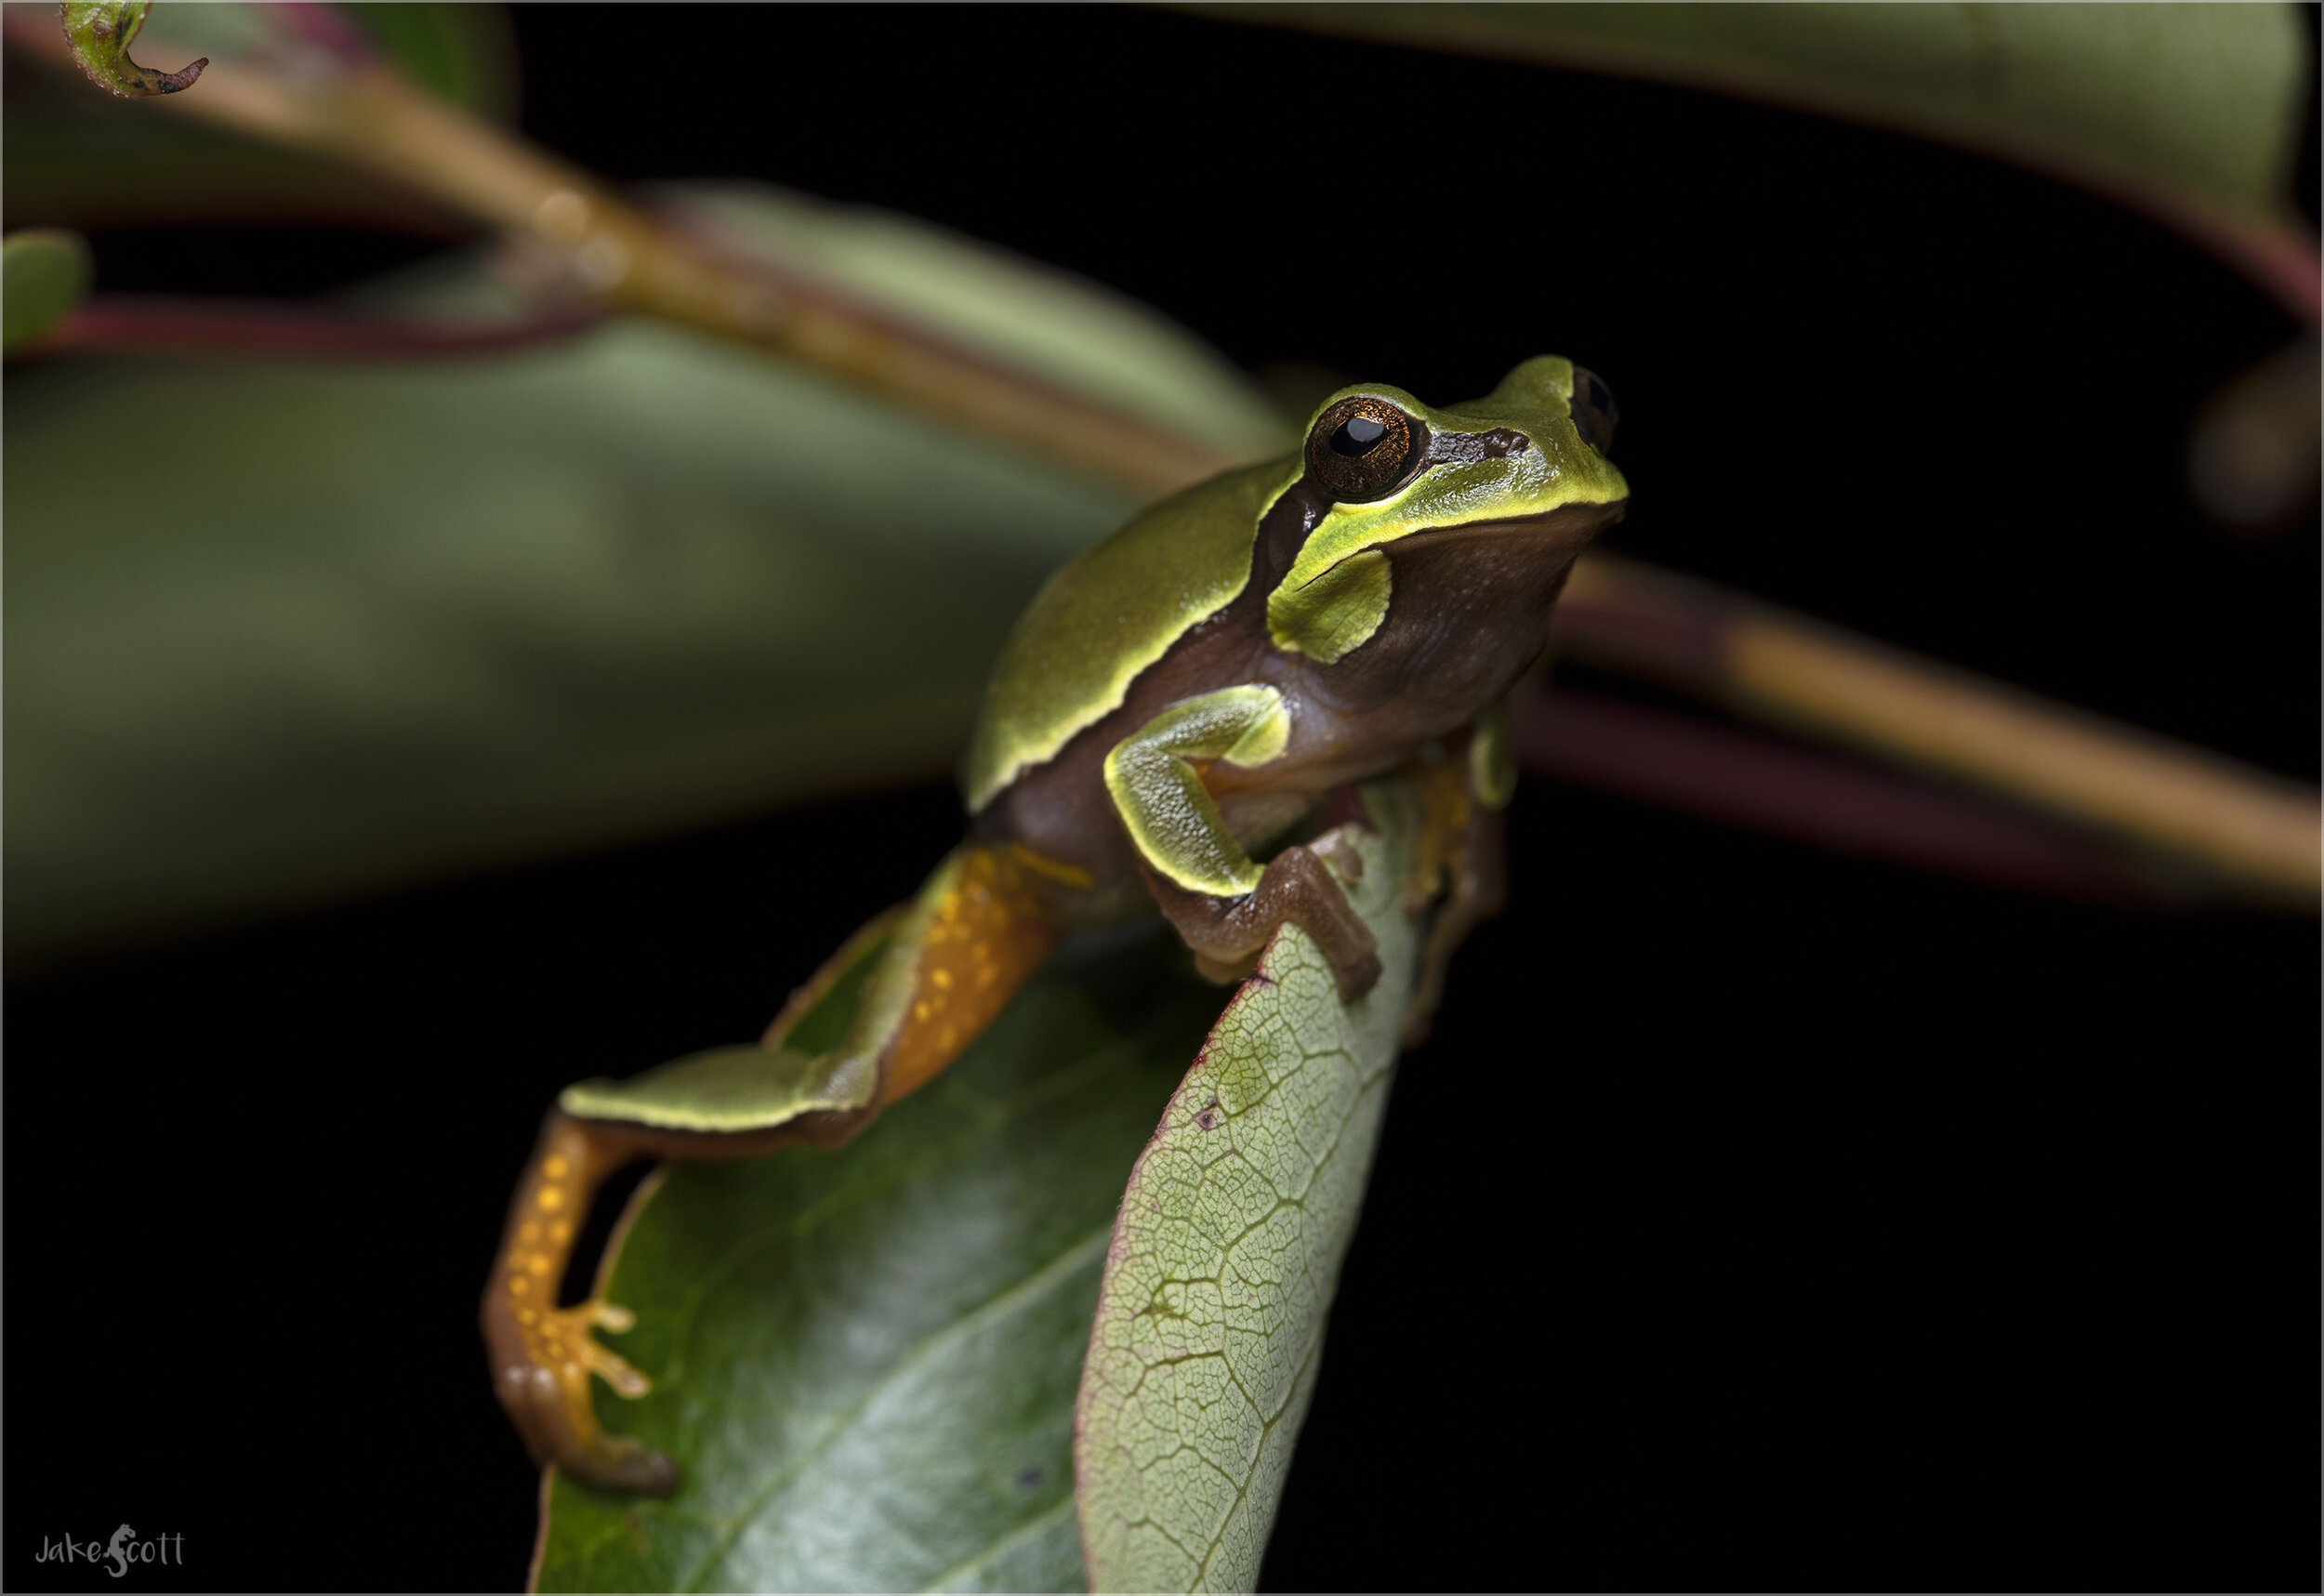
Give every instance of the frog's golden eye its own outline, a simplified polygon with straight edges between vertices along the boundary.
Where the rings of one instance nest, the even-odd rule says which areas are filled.
[[[1602,455],[1608,455],[1618,416],[1613,396],[1602,379],[1585,368],[1576,367],[1570,410],[1577,429],[1584,442]]]
[[[1357,502],[1378,498],[1405,483],[1425,450],[1426,432],[1421,425],[1388,401],[1371,396],[1353,396],[1333,404],[1319,416],[1310,433],[1306,450],[1309,476],[1337,502]]]

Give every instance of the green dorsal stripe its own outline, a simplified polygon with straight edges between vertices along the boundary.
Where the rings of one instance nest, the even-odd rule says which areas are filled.
[[[1023,771],[1054,757],[1074,735],[1124,703],[1130,682],[1191,628],[1232,601],[1247,585],[1258,523],[1280,495],[1297,480],[1302,465],[1297,455],[1227,473],[1162,500],[1053,574],[1019,621],[992,676],[962,775],[969,811],[976,813]]]

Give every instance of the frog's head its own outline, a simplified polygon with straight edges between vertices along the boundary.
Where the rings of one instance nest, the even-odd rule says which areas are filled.
[[[1369,383],[1340,389],[1318,407],[1308,428],[1299,488],[1313,507],[1303,538],[1267,600],[1268,633],[1275,646],[1330,665],[1370,639],[1389,614],[1393,587],[1390,553],[1459,540],[1466,547],[1457,565],[1493,581],[1526,579],[1551,592],[1586,542],[1622,514],[1628,483],[1606,457],[1617,417],[1611,395],[1600,378],[1560,356],[1539,356],[1516,366],[1488,396],[1438,410],[1393,387]]]

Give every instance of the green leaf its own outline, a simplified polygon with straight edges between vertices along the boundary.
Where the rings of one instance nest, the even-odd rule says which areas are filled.
[[[1082,1584],[1070,1458],[1074,1391],[1121,1183],[1220,1002],[1165,933],[1151,926],[1062,954],[955,1067],[835,1154],[801,1147],[745,1164],[674,1166],[635,1201],[604,1293],[639,1315],[635,1330],[605,1339],[656,1381],[637,1403],[598,1393],[601,1419],[671,1454],[686,1470],[679,1493],[667,1502],[598,1493],[561,1476],[551,1485],[537,1576],[540,1589],[1079,1589]]]
[[[921,419],[744,350],[658,324],[620,321],[568,343],[491,359],[365,365],[218,359],[83,359],[11,371],[7,424],[9,928],[11,957],[746,813],[768,804],[944,771],[957,755],[1005,631],[1047,573],[1135,508],[1126,494]],[[1152,313],[1068,278],[910,223],[721,188],[718,221],[809,236],[797,254],[838,248],[889,260],[883,309],[953,295],[948,335],[1155,414],[1239,415],[1255,449],[1273,443],[1274,416],[1224,362]],[[462,267],[442,283],[379,297],[383,310],[474,318],[496,312],[492,284]],[[1043,315],[1074,328],[1081,353],[1044,345]]]
[[[86,243],[74,233],[55,230],[26,230],[8,235],[0,248],[0,352],[11,352],[59,322],[87,292],[91,278],[91,264]]]
[[[2281,5],[1763,5],[1456,4],[1193,6],[1216,15],[1685,84],[1842,115],[2020,159],[2113,191],[2168,190],[2250,218],[2286,216],[2312,52],[2294,7]]]
[[[1193,979],[1185,952],[1154,921],[1068,944],[955,1067],[836,1154],[799,1148],[745,1164],[671,1166],[634,1199],[603,1281],[603,1296],[638,1315],[610,1344],[656,1382],[640,1402],[597,1393],[601,1421],[673,1456],[685,1475],[668,1502],[597,1492],[559,1475],[551,1482],[537,1577],[541,1589],[1081,1589],[1085,1541],[1100,1588],[1250,1589],[1319,1360],[1323,1327],[1367,1175],[1420,943],[1401,905],[1420,811],[1407,789],[1382,783],[1365,794],[1377,832],[1352,828],[1320,844],[1361,856],[1351,899],[1379,937],[1385,972],[1375,992],[1345,1010],[1313,941],[1287,927],[1216,1024],[1221,992]],[[1172,1437],[1200,1409],[1199,1435]]]
[[[165,73],[141,66],[131,59],[129,50],[145,24],[153,0],[61,0],[60,18],[74,58],[91,81],[119,97],[132,99],[177,93],[191,86],[209,62],[205,56],[175,72]]]
[[[1393,1076],[1401,1022],[1417,967],[1419,928],[1399,907],[1419,825],[1408,792],[1383,783],[1365,794],[1380,833],[1352,832],[1365,868],[1349,897],[1379,939],[1384,975],[1367,997],[1342,1008],[1327,964],[1306,933],[1287,926],[1222,1017],[1131,1174],[1113,1241],[1076,1408],[1076,1474],[1092,1589],[1128,1590],[1252,1590],[1320,1361],[1326,1320],[1357,1216]]]

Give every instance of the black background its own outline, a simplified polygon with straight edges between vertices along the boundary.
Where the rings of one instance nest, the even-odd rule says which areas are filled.
[[[2314,1588],[2318,1578],[2317,930],[2309,918],[2061,906],[1836,857],[1531,783],[1513,818],[1514,908],[1463,953],[1435,1039],[1406,1062],[1264,1577],[1272,1588]],[[2186,243],[2043,178],[1898,137],[1675,90],[1134,11],[519,7],[528,131],[615,178],[746,175],[917,214],[1105,282],[1179,318],[1247,366],[1301,360],[1453,401],[1543,349],[1585,360],[1619,395],[1634,508],[1616,545],[2122,719],[2313,779],[2317,748],[2317,540],[2240,541],[2204,524],[2181,485],[2185,427],[2204,395],[2293,331],[2264,297]],[[934,786],[245,929],[13,986],[7,1014],[7,1583],[112,1583],[32,1563],[44,1537],[181,1532],[191,1586],[489,1588],[521,1581],[533,1526],[533,1474],[494,1407],[471,1320],[508,1187],[556,1087],[746,1035],[848,929],[909,889],[958,832],[954,799]],[[100,286],[169,286],[170,244],[153,233],[99,243]],[[218,238],[185,235],[183,287],[213,286]],[[374,257],[319,242],[309,287]]]

